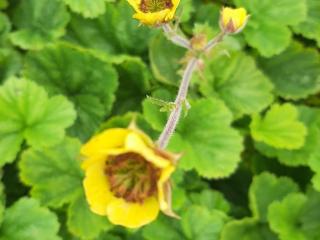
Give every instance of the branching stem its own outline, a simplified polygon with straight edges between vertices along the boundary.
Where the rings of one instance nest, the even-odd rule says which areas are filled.
[[[184,71],[182,80],[180,84],[178,93],[175,100],[175,107],[171,112],[168,119],[166,124],[157,142],[158,146],[162,149],[166,148],[168,144],[170,139],[174,132],[179,122],[184,104],[187,104],[187,96],[190,83],[193,73],[197,66],[198,60],[194,55],[188,62],[187,66]],[[169,24],[164,24],[162,27],[165,34],[169,39],[171,41],[175,44],[182,47],[192,50],[192,46],[190,41],[183,37],[179,35],[173,30]],[[222,41],[222,40],[226,33],[222,33],[218,34],[215,38],[209,41],[207,45],[203,49],[203,53],[209,53],[218,43]]]
[[[162,28],[167,38],[173,43],[177,45],[190,50],[192,49],[190,41],[184,37],[179,35],[168,23],[163,25],[162,24]]]

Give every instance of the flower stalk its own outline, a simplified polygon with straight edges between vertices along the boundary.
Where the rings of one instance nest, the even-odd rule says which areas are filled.
[[[248,20],[249,16],[244,8],[235,9],[229,8],[223,8],[221,12],[220,21],[220,25],[221,31],[216,37],[212,39],[201,49],[197,49],[197,45],[193,46],[192,40],[188,40],[182,36],[181,36],[174,30],[171,27],[168,23],[163,24],[162,27],[164,33],[171,42],[177,45],[185,48],[189,50],[192,54],[192,56],[189,60],[187,66],[184,71],[182,80],[180,84],[178,93],[174,103],[175,106],[170,113],[169,117],[165,126],[157,142],[158,146],[162,149],[166,148],[177,126],[180,119],[182,110],[184,105],[188,104],[187,99],[188,90],[193,73],[195,70],[202,54],[209,54],[212,49],[219,43],[221,42],[226,35],[231,34],[236,34],[240,32],[245,26]]]
[[[190,41],[176,33],[176,31],[167,23],[168,24],[163,24],[162,27],[163,31],[165,35],[170,41],[176,45],[180,46],[189,50],[191,50],[192,49]]]
[[[180,119],[183,106],[186,103],[187,99],[186,99],[191,78],[194,71],[196,67],[198,59],[194,57],[189,60],[189,61],[185,70],[184,71],[183,76],[175,102],[175,106],[173,110],[171,112],[167,122],[157,142],[159,147],[163,149],[167,146],[170,139],[175,130],[178,123]]]
[[[188,62],[187,66],[184,71],[182,80],[179,87],[178,93],[175,100],[175,106],[171,112],[168,119],[166,124],[157,142],[158,146],[162,149],[166,148],[168,144],[170,139],[175,131],[181,116],[182,111],[184,104],[187,104],[187,96],[190,83],[193,74],[197,66],[199,59],[194,55]],[[165,35],[175,44],[193,51],[191,41],[186,39],[178,34],[171,28],[169,24],[164,24],[163,28]],[[209,53],[218,43],[222,41],[226,33],[222,31],[221,33],[207,43],[207,45],[203,48],[202,52]]]

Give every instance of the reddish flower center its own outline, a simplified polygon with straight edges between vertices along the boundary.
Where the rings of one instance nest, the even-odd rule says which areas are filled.
[[[140,6],[140,10],[145,13],[151,13],[161,11],[167,9],[171,9],[173,6],[173,4],[171,0],[141,0]]]
[[[160,170],[156,168],[149,162],[140,155],[134,152],[126,153],[114,156],[109,156],[109,157],[106,163],[106,167],[105,172],[108,178],[110,185],[110,189],[116,197],[122,198],[129,202],[137,202],[142,203],[147,198],[154,195],[157,191],[157,182],[159,178],[160,174]]]

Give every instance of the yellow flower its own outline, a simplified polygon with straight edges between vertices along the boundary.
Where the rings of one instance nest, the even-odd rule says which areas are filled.
[[[136,13],[132,17],[138,20],[142,23],[146,25],[158,25],[171,21],[174,17],[177,8],[179,4],[180,0],[127,0],[129,3],[134,9]]]
[[[226,33],[231,34],[235,34],[240,32],[245,26],[248,20],[249,15],[247,13],[246,9],[242,8],[234,9],[226,7],[222,9],[221,13],[220,24],[221,29]]]
[[[158,149],[149,137],[135,127],[129,127],[128,129],[120,128],[108,129],[94,137],[82,147],[81,153],[85,158],[82,164],[85,174],[85,178],[83,183],[87,200],[92,211],[97,214],[107,216],[112,223],[131,228],[137,228],[146,224],[154,220],[157,216],[160,210],[166,214],[174,217],[175,215],[171,209],[171,187],[169,181],[170,176],[175,169],[176,155]]]

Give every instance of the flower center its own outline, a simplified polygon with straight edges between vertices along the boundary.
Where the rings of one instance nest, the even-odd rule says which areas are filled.
[[[173,4],[171,0],[141,0],[140,6],[140,10],[145,13],[151,12],[152,13],[160,11],[167,9],[171,9],[173,6]]]
[[[109,156],[106,166],[105,172],[108,178],[110,185],[110,189],[116,197],[122,198],[129,202],[137,202],[142,203],[147,198],[154,195],[157,191],[157,182],[159,178],[160,173],[159,169],[155,168],[151,163],[144,159],[141,155],[131,152],[126,153],[114,156]]]

